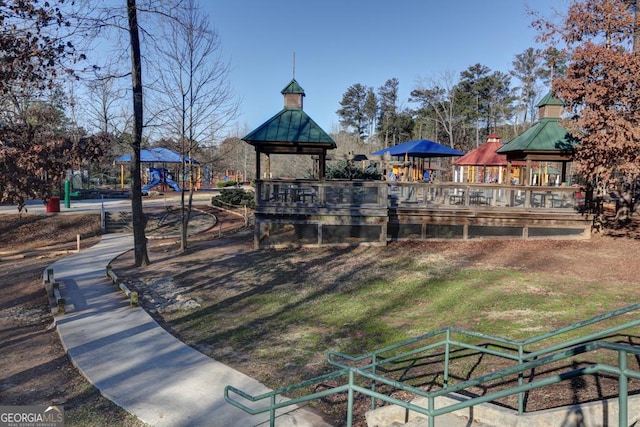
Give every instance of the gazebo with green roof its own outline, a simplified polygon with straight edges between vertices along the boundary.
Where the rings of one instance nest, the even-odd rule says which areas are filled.
[[[244,141],[255,147],[256,153],[256,180],[262,176],[260,168],[262,153],[266,156],[265,177],[270,177],[270,154],[297,154],[318,156],[319,161],[317,179],[325,180],[325,174],[327,151],[336,148],[336,143],[324,130],[303,111],[303,103],[304,91],[294,78],[281,92],[284,96],[284,108],[279,112],[243,138]]]
[[[574,150],[579,141],[564,127],[560,123],[564,103],[549,93],[538,103],[539,113],[539,118],[536,124],[510,141],[497,151],[498,154],[505,154],[509,165],[507,172],[511,170],[511,161],[526,161],[526,170],[523,176],[527,177],[532,168],[532,163],[545,161],[558,162],[562,163],[561,180],[566,183],[566,164],[572,161]],[[507,176],[507,183],[511,178]]]

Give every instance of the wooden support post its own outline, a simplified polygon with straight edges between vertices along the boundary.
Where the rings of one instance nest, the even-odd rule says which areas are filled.
[[[54,296],[57,308],[57,313],[60,314],[64,314],[66,313],[65,306],[65,300],[62,296],[60,292],[59,285],[59,283],[55,282],[52,284],[53,292],[53,296]]]
[[[271,172],[271,168],[270,155],[269,153],[265,153],[265,170],[266,168],[265,175],[265,179],[272,179]]]

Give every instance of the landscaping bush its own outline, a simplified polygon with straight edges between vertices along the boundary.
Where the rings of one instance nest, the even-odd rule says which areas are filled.
[[[211,202],[213,206],[226,207],[231,207],[246,206],[252,208],[254,207],[254,191],[246,191],[240,188],[226,188],[221,191],[219,195],[213,197]]]
[[[223,188],[232,187],[236,187],[240,184],[237,181],[233,180],[229,180],[225,181],[217,181],[216,184],[216,188]]]
[[[375,166],[370,165],[363,169],[361,166],[351,165],[346,161],[341,161],[336,164],[328,166],[326,176],[329,179],[352,179],[375,180],[380,180],[381,174]]]

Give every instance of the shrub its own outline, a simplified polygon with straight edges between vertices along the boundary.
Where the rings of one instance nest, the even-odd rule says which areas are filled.
[[[246,206],[252,208],[254,207],[254,191],[246,191],[240,188],[222,189],[219,195],[212,197],[211,205],[222,207],[231,207]]]
[[[238,186],[238,182],[234,180],[229,180],[227,181],[217,181],[216,183],[216,187],[219,188],[235,187]]]
[[[363,169],[362,167],[357,166],[346,161],[341,161],[336,164],[328,166],[326,175],[328,179],[352,179],[375,180],[381,180],[381,173],[374,165],[370,165]]]

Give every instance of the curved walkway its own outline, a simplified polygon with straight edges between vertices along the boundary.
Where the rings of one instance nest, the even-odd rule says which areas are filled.
[[[54,277],[66,302],[66,314],[55,317],[58,332],[63,345],[72,361],[89,381],[97,387],[103,395],[148,424],[158,426],[248,427],[268,423],[268,413],[252,416],[229,404],[224,399],[223,390],[228,383],[254,395],[266,392],[268,388],[259,382],[231,368],[208,357],[183,343],[164,330],[141,307],[130,307],[127,299],[114,287],[106,276],[106,267],[110,261],[133,247],[133,236],[124,234],[106,234],[99,244],[60,260],[47,268],[54,270]],[[277,426],[330,426],[322,418],[310,409],[293,407],[291,412],[279,415]]]

